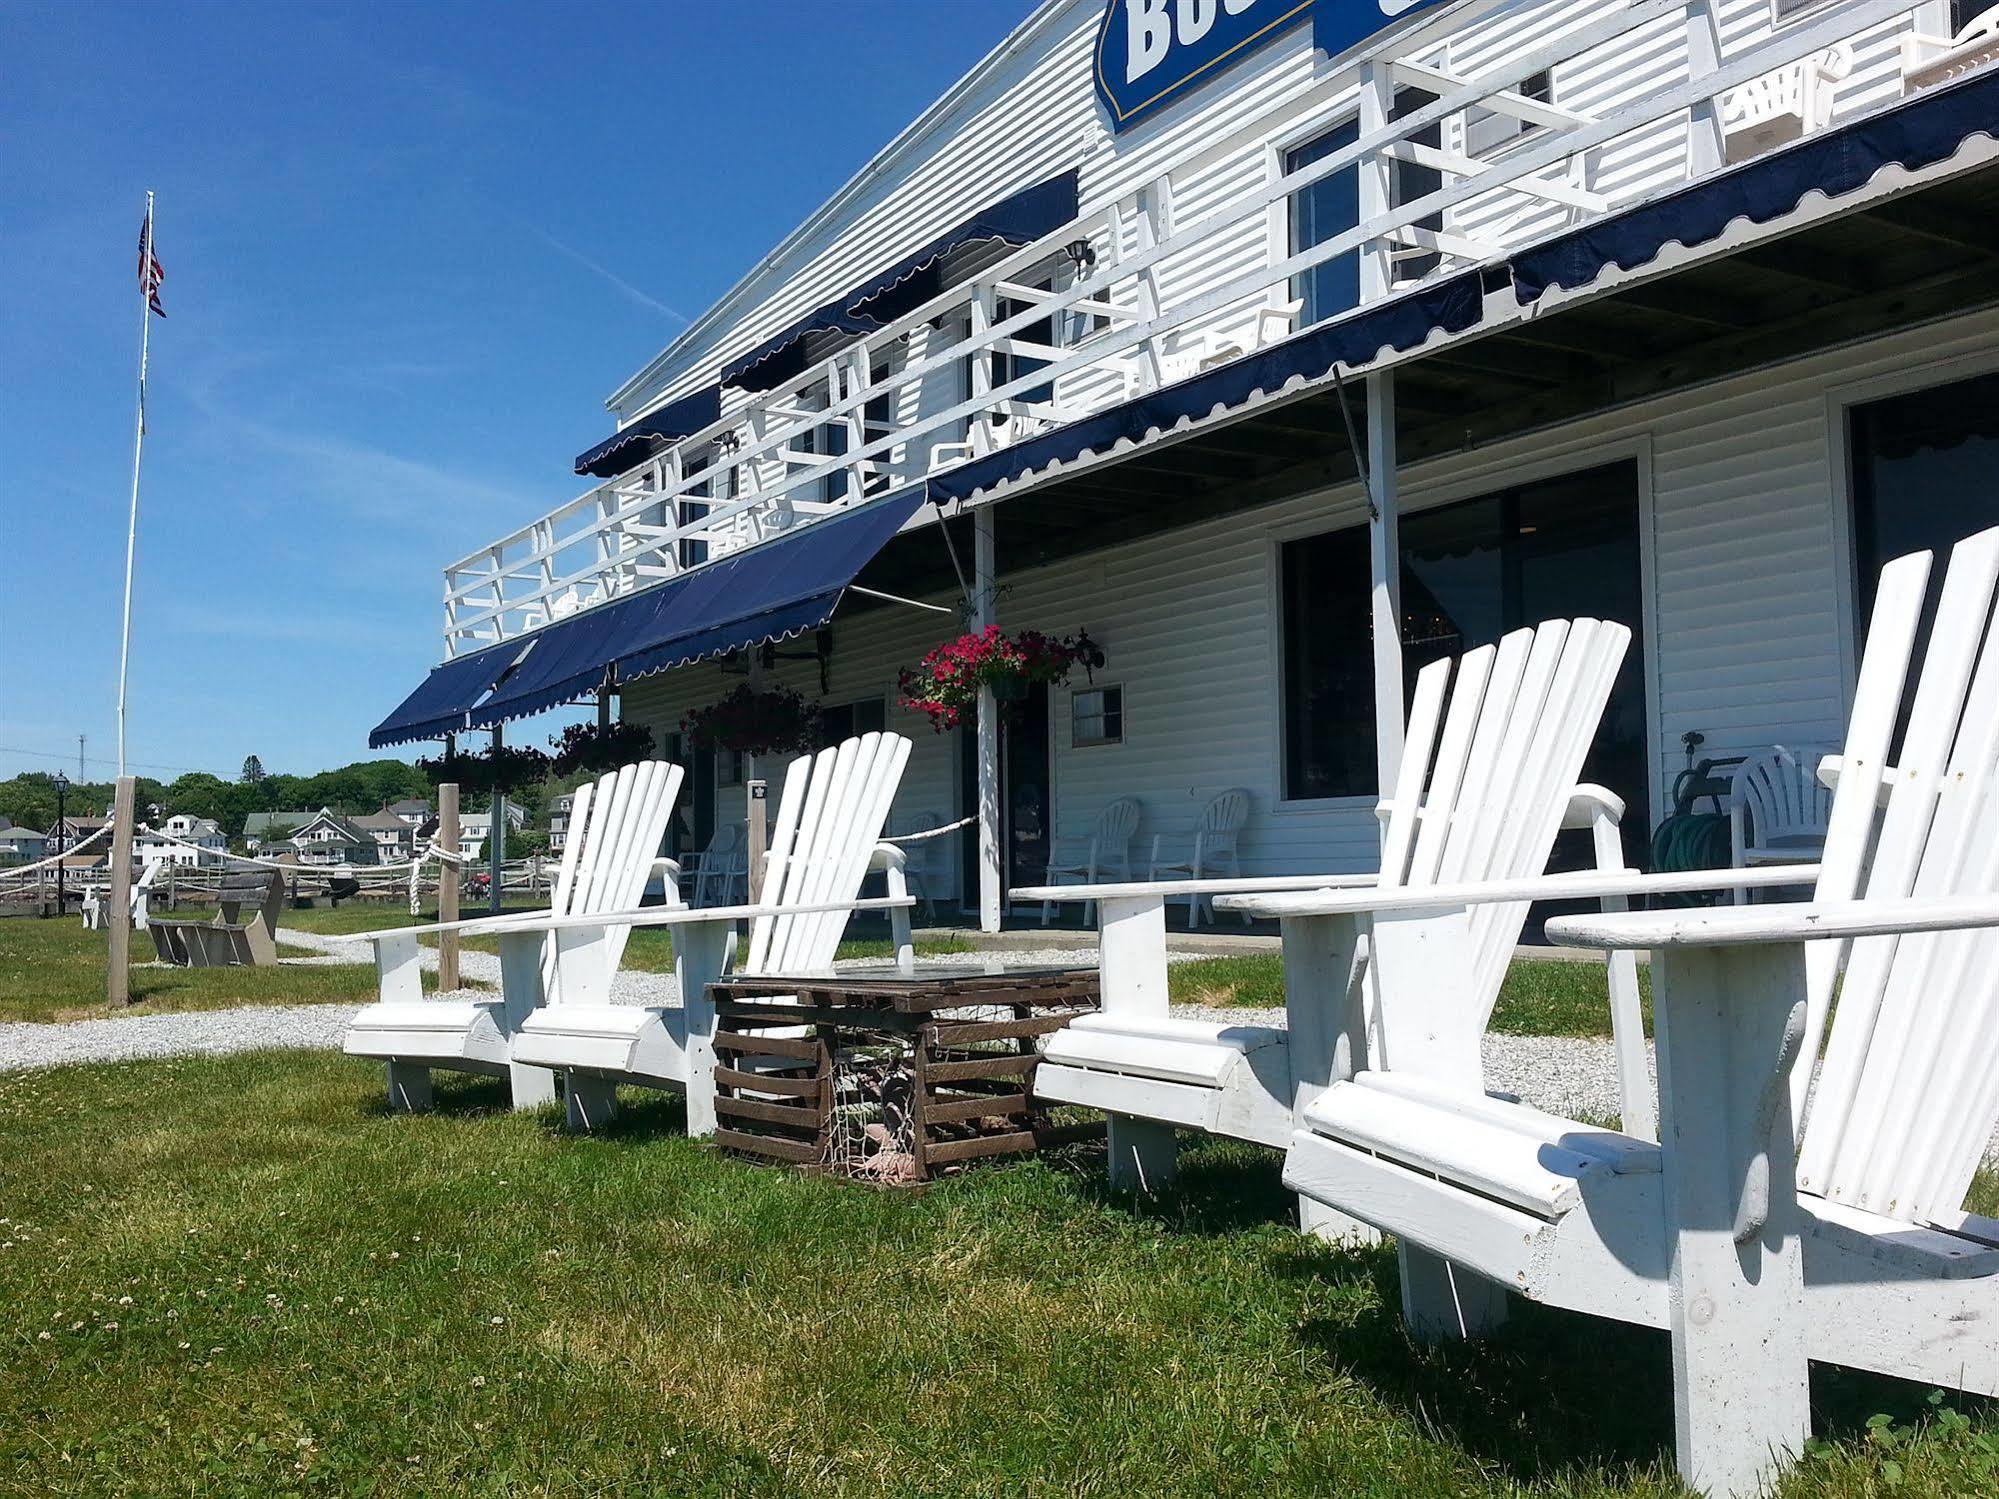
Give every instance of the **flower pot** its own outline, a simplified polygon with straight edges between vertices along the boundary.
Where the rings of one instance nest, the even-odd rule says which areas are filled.
[[[1024,677],[1011,675],[998,678],[991,685],[996,702],[1003,704],[1010,704],[1022,702],[1027,698],[1030,684]]]

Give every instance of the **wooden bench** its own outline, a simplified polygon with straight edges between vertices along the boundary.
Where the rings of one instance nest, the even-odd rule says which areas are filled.
[[[219,915],[211,921],[171,920],[152,917],[148,924],[160,960],[180,966],[207,967],[247,965],[272,967],[277,963],[276,928],[284,891],[283,874],[275,869],[225,874],[218,890]],[[247,920],[238,919],[245,906],[251,909]]]

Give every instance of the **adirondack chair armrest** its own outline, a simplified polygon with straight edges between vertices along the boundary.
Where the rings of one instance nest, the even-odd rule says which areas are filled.
[[[505,915],[468,918],[456,922],[377,930],[347,934],[331,934],[328,940],[340,942],[380,942],[403,937],[420,937],[452,932],[464,935],[502,934],[508,931],[533,927],[552,916],[552,911],[510,913]]]
[[[630,910],[559,917],[547,912],[515,917],[488,918],[348,935],[333,940],[351,941],[413,938],[445,932],[476,935],[530,932],[563,932],[621,926],[634,928],[675,926],[698,923],[747,921],[763,916],[814,914],[848,911],[907,909],[916,903],[907,895],[792,905],[746,905],[703,907],[664,904]]]
[[[1022,887],[1009,890],[1009,898],[1026,903],[1046,900],[1067,902],[1113,900],[1145,900],[1192,895],[1213,896],[1267,892],[1345,890],[1376,885],[1379,876],[1374,873],[1332,875],[1263,876],[1120,882],[1084,885]]]
[[[1615,949],[1656,949],[1664,947],[1717,947],[1798,943],[1806,941],[1908,935],[1999,927],[1999,894],[1968,897],[1840,902],[1805,902],[1622,914],[1591,914],[1552,918],[1547,924],[1547,936],[1559,945]]]
[[[1475,905],[1550,900],[1601,899],[1743,887],[1748,888],[1811,884],[1817,877],[1816,863],[1752,869],[1720,869],[1647,874],[1626,871],[1565,873],[1513,880],[1416,887],[1325,888],[1306,893],[1226,894],[1215,902],[1222,909],[1275,918],[1453,910]]]

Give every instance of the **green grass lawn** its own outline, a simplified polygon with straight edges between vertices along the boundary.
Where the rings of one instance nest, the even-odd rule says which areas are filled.
[[[117,1014],[145,1014],[251,1005],[370,1002],[376,994],[373,964],[188,969],[159,965],[149,936],[132,932],[129,990],[134,1003]],[[0,1021],[49,1022],[107,1015],[105,993],[108,936],[84,929],[78,916],[43,920],[20,916],[0,920]],[[312,956],[308,949],[280,942],[280,957]]]
[[[1548,959],[1527,959],[1514,961],[1496,1004],[1489,1028],[1502,1033],[1529,1035],[1609,1036],[1610,1024],[1606,970],[1602,964]],[[1282,1008],[1285,999],[1281,958],[1273,953],[1192,960],[1175,964],[1169,969],[1169,989],[1172,1002],[1260,1008]],[[1648,1035],[1651,1030],[1649,969],[1640,966],[1640,983]]]
[[[1663,1336],[1529,1307],[1490,1343],[1419,1349],[1402,1334],[1392,1253],[1335,1251],[1294,1233],[1274,1154],[1225,1145],[1190,1150],[1180,1187],[1138,1202],[1107,1190],[1100,1149],[984,1169],[913,1194],[864,1189],[723,1158],[680,1137],[678,1104],[653,1095],[601,1138],[567,1138],[553,1117],[503,1113],[496,1083],[444,1082],[436,1115],[387,1117],[377,1068],[328,1055],[267,1054],[0,1074],[0,1491],[24,1494],[525,1493],[776,1495],[1664,1495],[1671,1483],[1668,1346]],[[1822,1436],[1787,1495],[1991,1494],[1999,1418],[1985,1401],[1931,1403],[1923,1388],[1824,1373],[1813,1384]]]

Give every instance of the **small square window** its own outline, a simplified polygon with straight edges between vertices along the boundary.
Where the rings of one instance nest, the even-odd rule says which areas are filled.
[[[1120,687],[1111,686],[1071,693],[1072,747],[1077,748],[1122,743],[1123,733],[1122,695]]]

